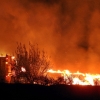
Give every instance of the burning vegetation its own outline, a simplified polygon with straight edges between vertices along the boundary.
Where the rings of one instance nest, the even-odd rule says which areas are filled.
[[[51,69],[52,70],[48,70],[48,72],[54,74],[52,73],[57,73],[61,75],[61,77],[57,78],[59,79],[57,80],[61,79],[62,76],[63,79],[62,80],[63,84],[72,85],[92,85],[92,86],[96,85],[100,85],[100,74],[95,74],[81,73],[78,71],[76,73],[72,73],[68,70],[60,71],[61,70],[55,71]]]
[[[0,57],[0,72],[3,72],[4,74],[1,73],[0,76],[1,77],[0,79],[3,77],[5,77],[5,81],[3,82],[12,83],[26,83],[33,84],[50,85],[58,84],[75,85],[91,85],[93,86],[98,85],[99,87],[100,83],[100,74],[98,74],[82,73],[78,71],[76,73],[72,73],[68,70],[54,70],[49,68],[51,68],[51,64],[50,60],[46,54],[45,51],[40,52],[38,45],[34,45],[30,43],[29,44],[29,50],[27,50],[25,45],[18,42],[16,52],[16,56],[5,55],[7,56],[5,57]],[[3,70],[2,69],[3,67],[1,66],[5,66]],[[2,60],[3,58],[3,62]]]
[[[8,72],[6,76],[6,81],[9,83],[31,83],[44,84],[44,82],[42,81],[45,77],[46,78],[48,68],[50,67],[50,62],[45,52],[43,51],[40,52],[39,48],[37,47],[39,46],[31,45],[33,44],[29,43],[29,51],[27,50],[25,45],[20,43],[18,45],[17,43],[16,56],[17,57],[6,56],[6,61],[5,63],[8,69],[7,68]]]
[[[68,70],[62,70],[64,71],[58,70],[49,69],[50,67],[50,62],[47,58],[44,51],[41,52],[43,53],[40,53],[39,48],[34,46],[35,45],[30,44],[29,53],[26,49],[25,45],[22,45],[21,43],[17,45],[16,55],[16,59],[14,56],[10,56],[6,55],[5,60],[6,58],[5,64],[7,69],[6,74],[6,82],[11,83],[29,83],[33,84],[50,85],[58,84],[75,85],[90,85],[94,86],[96,85],[100,85],[100,75],[98,74],[80,73],[78,70],[76,73],[72,73]]]

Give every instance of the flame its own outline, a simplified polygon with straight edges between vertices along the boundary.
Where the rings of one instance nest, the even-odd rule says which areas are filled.
[[[63,72],[59,70],[55,71],[51,69],[46,72],[53,73],[61,73]]]
[[[13,56],[10,58],[13,60],[16,58]]]
[[[22,72],[26,72],[26,69],[23,67],[21,67],[21,70]]]
[[[97,85],[100,85],[100,74],[89,74],[87,73],[85,74],[78,71],[76,73],[72,73],[68,70],[62,70],[64,71],[58,70],[56,71],[52,69],[51,69],[46,72],[51,73],[53,73],[51,74],[56,73],[61,74],[62,77],[63,75],[64,81],[66,81],[67,84],[69,77],[72,81],[72,85],[92,85],[92,86],[96,85],[95,82],[99,84]]]

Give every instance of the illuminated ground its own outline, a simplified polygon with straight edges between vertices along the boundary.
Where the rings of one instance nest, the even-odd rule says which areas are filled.
[[[55,99],[56,100],[58,99],[63,100],[65,99],[70,100],[74,100],[78,99],[83,100],[100,100],[100,87],[98,86],[78,86],[74,85],[76,86],[72,85],[74,86],[68,85],[58,85],[48,86],[34,85],[16,84],[0,84],[0,89],[3,95],[0,96],[3,98],[9,98],[14,100],[15,97],[17,100],[21,98],[24,99],[24,98],[31,99],[33,98],[33,100],[43,100],[41,99],[47,100],[51,100]]]

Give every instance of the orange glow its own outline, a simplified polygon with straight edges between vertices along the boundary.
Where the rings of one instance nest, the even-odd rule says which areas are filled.
[[[8,60],[8,58],[5,59]]]
[[[11,73],[8,73],[8,75],[6,75],[6,79],[7,83],[10,83],[11,79]]]
[[[13,56],[12,57],[11,56],[12,60],[16,58]]]
[[[54,74],[52,73],[57,73],[61,74],[62,77],[63,75],[64,81],[68,82],[66,81],[68,81],[68,77],[70,77],[72,80],[72,85],[90,85],[94,86],[95,84],[95,79],[98,83],[99,86],[100,84],[100,74],[94,74],[80,73],[78,70],[76,73],[72,73],[68,70],[59,71],[61,70],[57,71],[54,71],[53,69],[51,69],[46,72],[50,73]]]
[[[7,64],[8,64],[8,62],[4,62]]]
[[[61,73],[63,72],[59,70],[55,71],[51,69],[46,72],[55,73]]]
[[[52,56],[52,62],[54,66],[55,69],[58,68],[62,70],[66,68],[66,65],[69,70],[70,70],[74,71],[79,70],[83,72],[99,73],[100,68],[97,67],[100,66],[100,29],[100,11],[99,13],[100,7],[99,8],[100,1],[98,0],[75,0],[24,0],[12,0],[12,2],[9,2],[9,0],[0,0],[0,9],[2,9],[0,12],[0,28],[1,26],[0,32],[1,30],[0,37],[0,45],[1,47],[0,52],[4,53],[0,55],[1,56],[2,56],[7,53],[11,54],[16,52],[15,51],[16,45],[16,41],[26,44],[26,50],[28,46],[28,41],[39,44],[39,46],[40,50],[44,49],[51,58]]]
[[[21,67],[21,70],[22,72],[26,72],[26,69],[23,67]]]

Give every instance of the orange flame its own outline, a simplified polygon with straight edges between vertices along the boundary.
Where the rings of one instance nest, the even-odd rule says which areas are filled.
[[[63,77],[66,82],[68,81],[68,77],[70,77],[72,79],[72,83],[74,85],[78,84],[78,85],[91,85],[94,86],[95,85],[95,81],[97,81],[99,86],[100,85],[100,75],[99,74],[88,74],[86,73],[85,75],[84,73],[81,73],[78,71],[76,73],[72,73],[69,70],[63,70],[63,71],[57,70],[56,72],[55,70],[51,69],[47,71],[48,73],[58,73],[64,76]],[[98,80],[98,81],[97,81]]]

